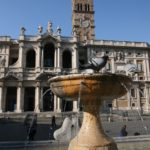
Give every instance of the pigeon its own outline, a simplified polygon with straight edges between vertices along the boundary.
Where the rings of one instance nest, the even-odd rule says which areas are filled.
[[[137,65],[129,63],[128,63],[124,66],[124,70],[129,74],[133,75],[141,72],[138,68]]]
[[[109,58],[109,57],[105,55],[106,56],[100,57],[102,58],[98,57],[94,57],[89,60],[89,63],[81,65],[80,63],[79,68],[80,70],[87,69],[93,69],[93,70],[98,72],[99,71],[104,67],[105,67],[106,64]]]

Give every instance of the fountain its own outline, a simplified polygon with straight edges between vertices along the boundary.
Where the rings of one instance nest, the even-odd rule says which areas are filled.
[[[97,73],[93,74],[81,74],[65,75],[54,77],[49,80],[51,90],[59,97],[68,100],[72,100],[72,101],[80,99],[81,103],[83,104],[83,122],[80,130],[76,137],[70,142],[68,150],[116,150],[118,149],[116,143],[109,137],[105,134],[102,128],[102,127],[99,114],[100,114],[100,105],[101,107],[103,101],[106,100],[112,100],[116,98],[118,98],[122,96],[127,92],[126,88],[130,89],[132,83],[131,79],[127,76],[123,75],[111,74],[104,74]],[[80,94],[80,98],[79,97]]]

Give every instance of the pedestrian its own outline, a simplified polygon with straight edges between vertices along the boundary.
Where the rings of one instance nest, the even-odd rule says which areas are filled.
[[[53,128],[55,129],[56,127],[56,121],[55,116],[52,116],[52,123],[51,123]]]
[[[120,135],[122,137],[129,135],[128,134],[128,132],[126,130],[126,125],[125,125],[121,128]]]

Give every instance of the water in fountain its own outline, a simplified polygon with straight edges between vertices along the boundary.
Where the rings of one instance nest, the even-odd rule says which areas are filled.
[[[149,134],[148,131],[148,129],[145,123],[144,124],[144,120],[138,107],[136,108],[138,109],[136,109],[140,118],[141,121],[144,129],[147,135]],[[130,91],[126,86],[126,84],[125,86],[122,82],[121,84],[126,90],[128,94],[129,92],[129,96],[133,101],[133,98],[130,92]],[[139,88],[139,93],[140,91],[143,96],[144,94]]]

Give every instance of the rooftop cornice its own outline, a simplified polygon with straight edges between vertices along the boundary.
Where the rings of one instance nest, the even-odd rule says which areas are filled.
[[[139,42],[125,41],[121,41],[107,40],[94,40],[92,45],[98,45],[105,46],[109,46],[124,47],[130,47],[145,48],[149,48],[150,46],[148,43],[144,42]]]

